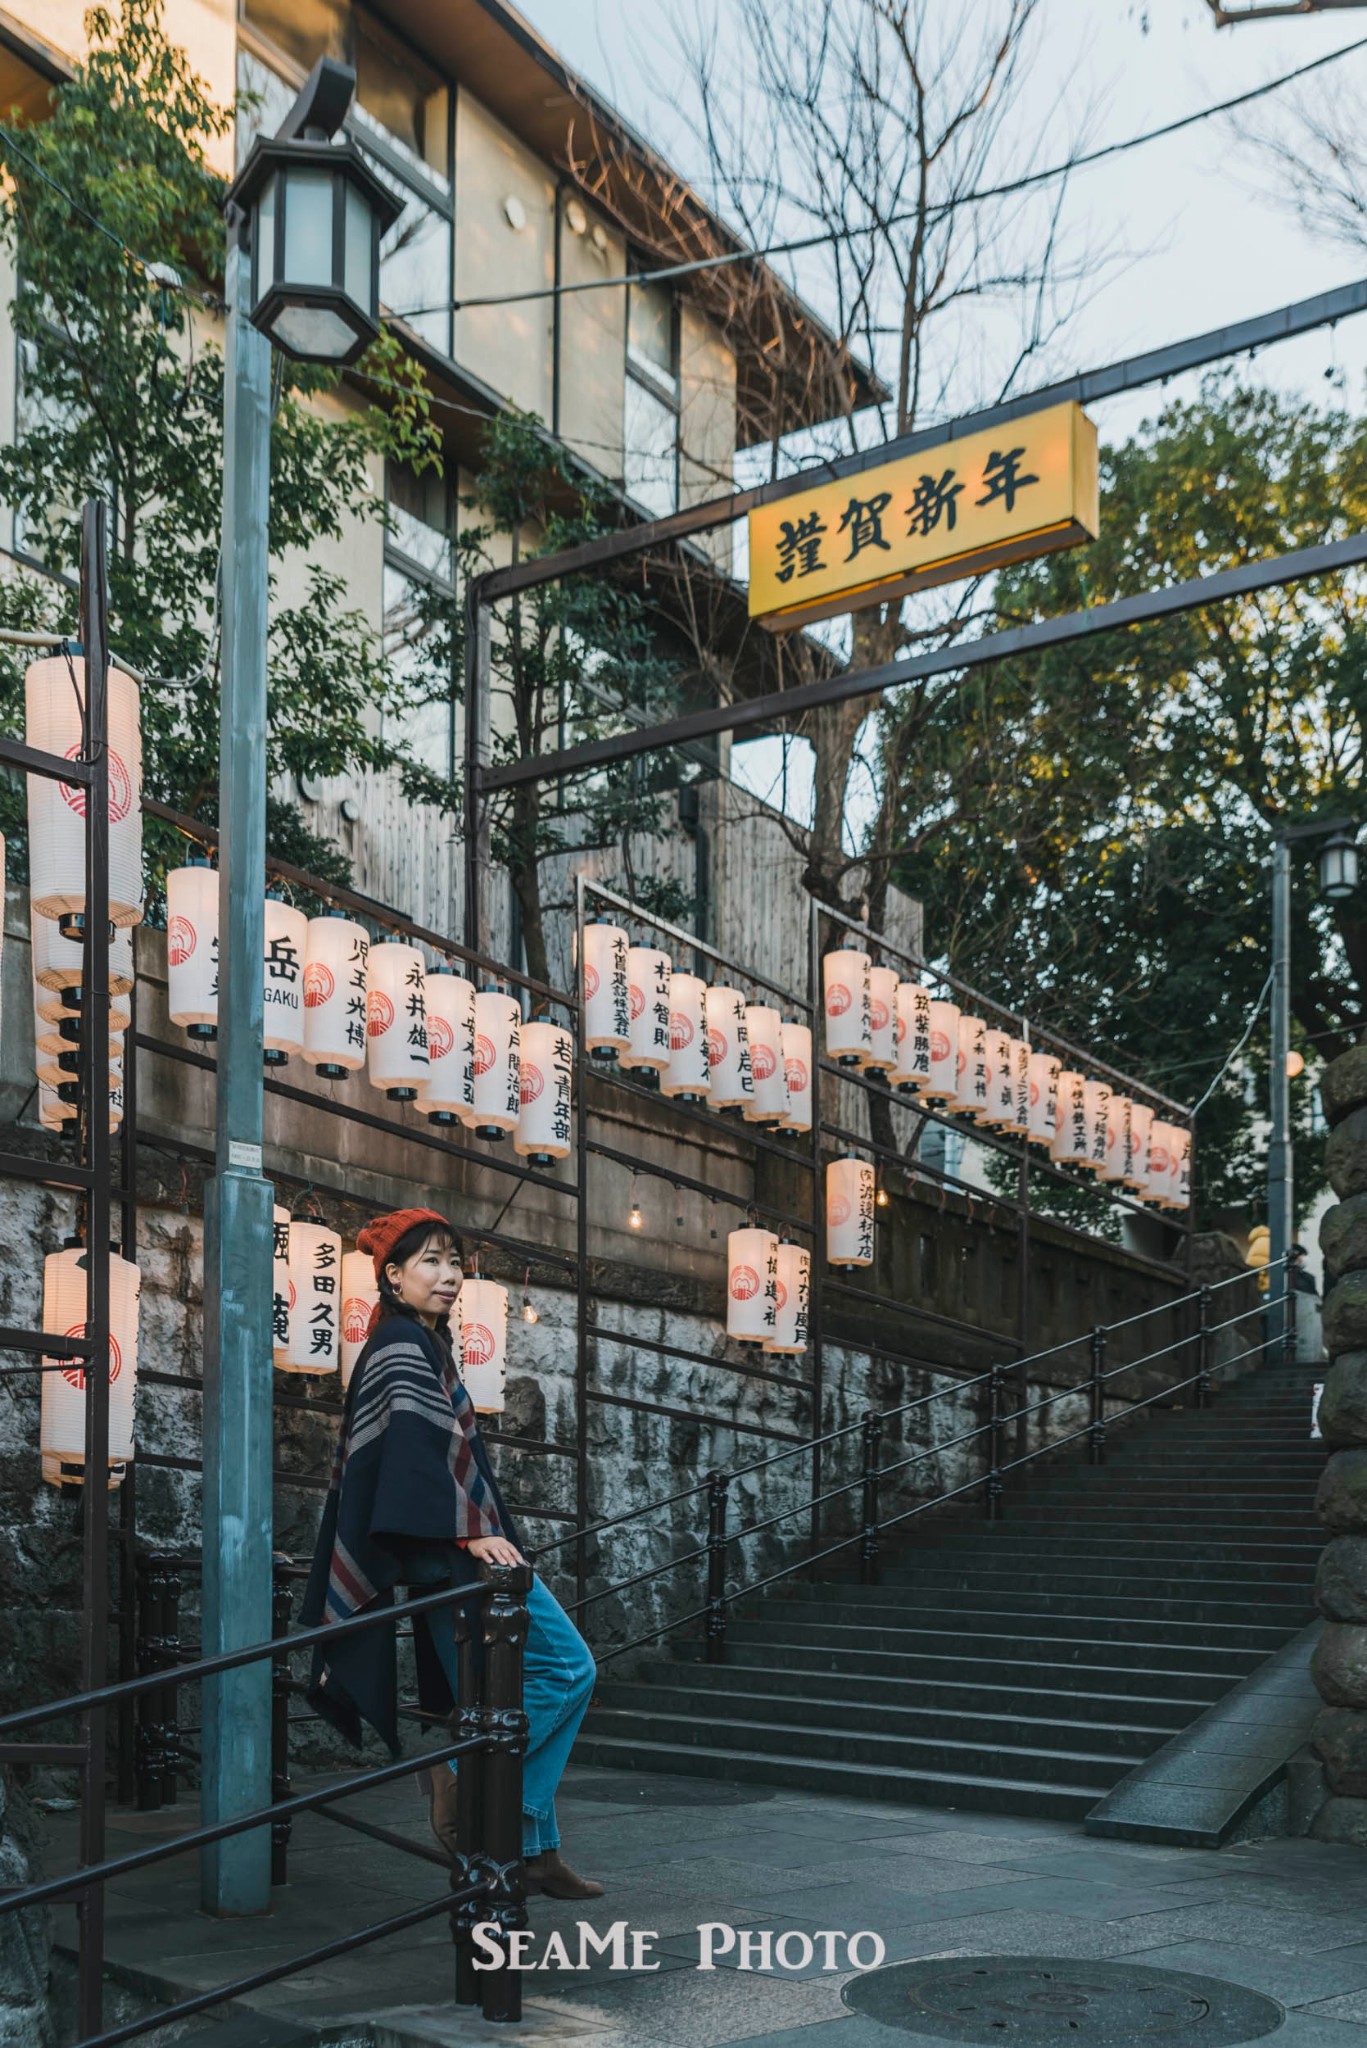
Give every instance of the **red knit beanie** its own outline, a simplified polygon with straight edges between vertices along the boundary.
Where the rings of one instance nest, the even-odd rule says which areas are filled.
[[[357,1237],[357,1249],[373,1257],[376,1282],[381,1280],[385,1264],[389,1261],[396,1246],[410,1230],[425,1223],[445,1231],[456,1241],[457,1234],[447,1219],[433,1210],[424,1208],[406,1208],[380,1216],[362,1228]]]

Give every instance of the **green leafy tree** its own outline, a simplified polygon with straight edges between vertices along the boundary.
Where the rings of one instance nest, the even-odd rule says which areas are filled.
[[[898,880],[925,900],[932,943],[972,980],[1185,1102],[1200,1097],[1239,1038],[1268,975],[1270,937],[1268,854],[1276,822],[1355,809],[1360,801],[1367,680],[1367,606],[1362,578],[1354,574],[1291,586],[996,667],[960,688],[913,755],[902,755]],[[1003,572],[995,594],[1005,624],[1059,614],[1359,530],[1367,516],[1367,430],[1344,411],[1321,411],[1220,375],[1207,380],[1197,402],[1172,405],[1103,458],[1103,534],[1093,545]],[[1311,861],[1294,869],[1292,996],[1295,1035],[1309,1059],[1329,1057],[1359,1035],[1367,954],[1367,894],[1332,908],[1318,901]],[[1265,1010],[1248,1049],[1203,1113],[1198,1193],[1204,1215],[1261,1204],[1267,1039]],[[1304,1205],[1320,1183],[1307,1081],[1296,1089],[1298,1195]],[[895,747],[899,705],[885,709]]]
[[[217,300],[222,190],[205,153],[232,125],[162,30],[160,0],[128,0],[117,15],[98,8],[86,18],[91,50],[71,81],[54,90],[49,117],[23,129],[13,116],[2,149],[9,182],[0,227],[16,259],[18,287],[12,311],[20,352],[20,426],[14,443],[0,451],[0,501],[13,510],[22,547],[50,572],[69,576],[78,561],[81,502],[96,497],[110,507],[110,605],[116,651],[153,679],[142,695],[146,787],[151,795],[212,821],[216,810],[218,721],[217,608],[224,376]],[[420,466],[438,457],[421,381],[391,337],[378,341],[362,363],[393,397],[388,409],[328,403],[337,378],[275,359],[270,528],[273,599],[269,644],[269,766],[272,776],[397,766],[417,794],[431,794],[427,779],[379,730],[390,731],[410,700],[340,578],[312,557],[356,516],[383,516],[368,477],[372,458],[388,454]],[[271,802],[271,847],[328,874],[340,870],[337,849],[307,832],[293,803]],[[36,599],[21,577],[0,585],[0,614],[7,624],[32,620]],[[0,715],[12,731],[23,723],[19,667],[11,660],[0,673]],[[288,559],[308,561],[302,597],[285,601],[279,573]],[[48,583],[44,623],[74,624],[70,597]],[[153,874],[171,843],[148,831]],[[21,800],[10,790],[11,826]]]

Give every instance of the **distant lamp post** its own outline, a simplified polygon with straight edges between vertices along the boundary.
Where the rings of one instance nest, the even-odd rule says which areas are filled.
[[[278,136],[258,139],[228,196],[246,218],[250,255],[249,318],[282,351],[296,360],[344,367],[356,361],[379,333],[379,242],[403,209],[349,141],[333,142],[353,98],[354,72],[330,59],[318,63]]]
[[[1330,902],[1342,901],[1353,894],[1358,885],[1359,863],[1355,828],[1342,825],[1328,837],[1320,848],[1319,857],[1320,886],[1322,895]]]

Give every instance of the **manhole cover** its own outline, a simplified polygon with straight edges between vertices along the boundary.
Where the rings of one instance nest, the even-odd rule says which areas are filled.
[[[701,1779],[661,1776],[607,1775],[585,1769],[567,1771],[562,1782],[564,1794],[568,1799],[638,1806],[725,1806],[765,1802],[776,1796],[773,1789]]]
[[[1261,2038],[1281,2026],[1286,2014],[1274,2000],[1218,1980],[1132,1964],[1010,1956],[919,1960],[876,1970],[849,1980],[841,1992],[846,2005],[882,2023],[931,2039],[974,2043],[1029,2042],[1105,2044],[1105,2048],[1185,2042],[1192,2048],[1229,2048]]]

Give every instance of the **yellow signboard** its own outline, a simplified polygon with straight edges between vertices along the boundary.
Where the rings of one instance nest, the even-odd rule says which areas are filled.
[[[750,615],[771,626],[784,629],[1095,538],[1100,524],[1096,429],[1076,402],[1067,402],[836,480],[796,490],[749,513]]]

